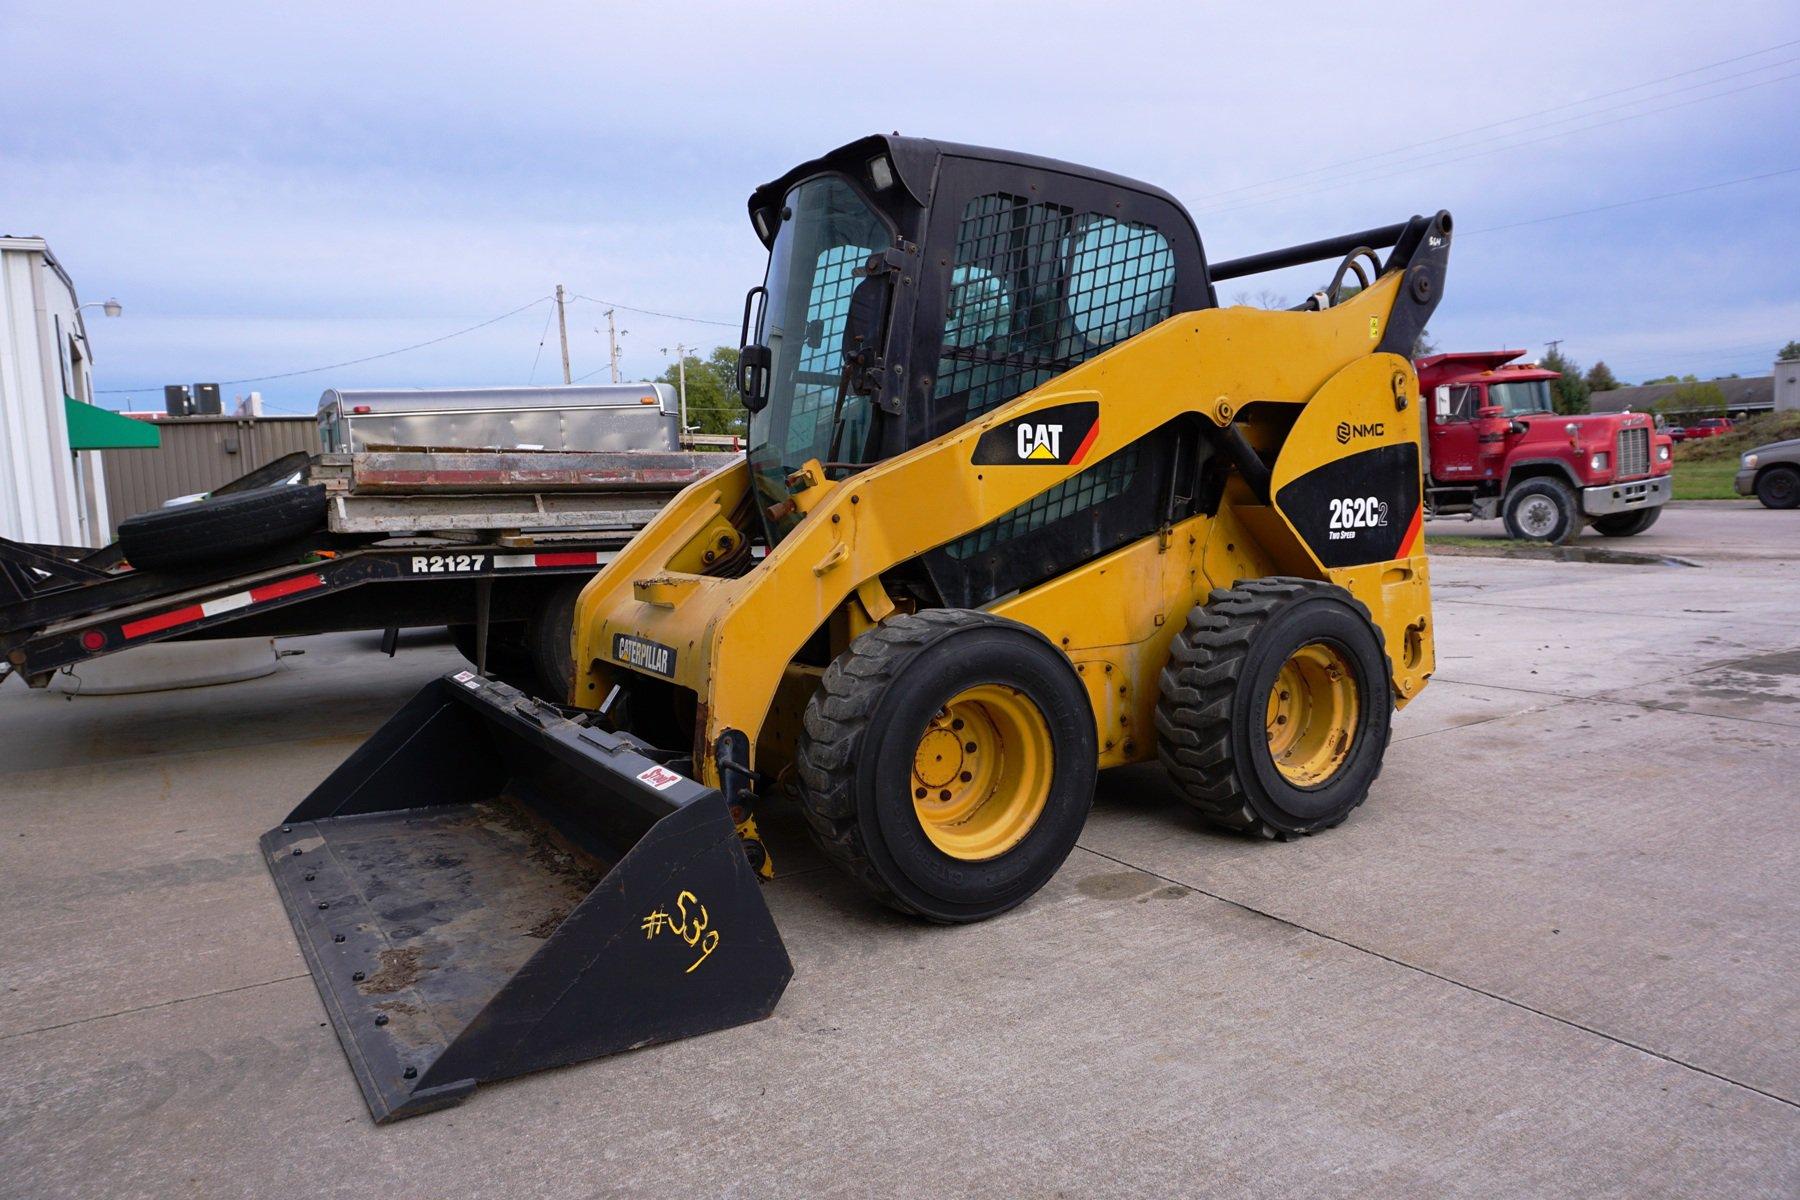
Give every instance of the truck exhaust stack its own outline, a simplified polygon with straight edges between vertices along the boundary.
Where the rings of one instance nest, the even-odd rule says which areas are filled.
[[[333,1025],[376,1122],[383,1123],[458,1103],[478,1084],[741,1024],[769,1016],[793,970],[721,794],[665,767],[635,741],[590,727],[505,685],[460,671],[427,686],[260,842]]]

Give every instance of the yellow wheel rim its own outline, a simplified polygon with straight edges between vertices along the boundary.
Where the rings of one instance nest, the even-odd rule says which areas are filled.
[[[1315,642],[1302,646],[1285,661],[1269,691],[1266,712],[1268,747],[1275,766],[1289,783],[1297,787],[1313,787],[1327,782],[1348,760],[1354,741],[1359,713],[1357,682],[1353,666],[1344,654],[1327,644]]]
[[[915,811],[923,831],[937,849],[958,860],[981,861],[998,857],[1025,839],[1044,811],[1052,779],[1053,755],[1048,725],[1037,706],[1017,690],[1001,685],[981,685],[954,695],[932,718],[916,746],[910,783]]]

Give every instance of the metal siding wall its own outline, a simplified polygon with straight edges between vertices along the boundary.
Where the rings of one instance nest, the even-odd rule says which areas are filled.
[[[156,421],[163,440],[159,450],[103,450],[108,509],[114,528],[122,518],[156,508],[170,498],[210,490],[293,451],[318,452],[316,423],[311,417],[265,418],[182,418]],[[238,452],[230,453],[226,447],[235,444]]]

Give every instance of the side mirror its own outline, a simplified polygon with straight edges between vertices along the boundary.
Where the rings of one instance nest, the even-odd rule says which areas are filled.
[[[768,345],[752,342],[752,337],[760,333],[764,309],[768,295],[766,287],[758,285],[747,290],[741,324],[736,386],[743,405],[752,415],[767,406],[769,377],[772,355]]]
[[[752,414],[762,411],[767,405],[769,379],[772,356],[770,348],[763,344],[743,345],[740,350],[737,372],[737,389],[745,409]]]
[[[1434,409],[1436,420],[1441,423],[1449,419],[1451,404],[1450,389],[1447,385],[1436,387],[1434,395]]]

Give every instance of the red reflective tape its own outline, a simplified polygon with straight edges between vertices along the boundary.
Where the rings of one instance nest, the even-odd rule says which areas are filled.
[[[553,552],[551,553],[539,553],[534,556],[536,565],[542,567],[581,566],[598,565],[598,552]]]
[[[1099,421],[1097,417],[1094,423],[1089,430],[1070,461],[1071,466],[1079,465],[1097,438],[1099,427]]]
[[[200,605],[193,605],[134,621],[121,624],[121,632],[127,638],[135,638],[201,619],[205,614]]]
[[[324,584],[322,576],[315,574],[308,574],[283,580],[251,589],[249,594],[253,602],[259,603],[318,587]]]

